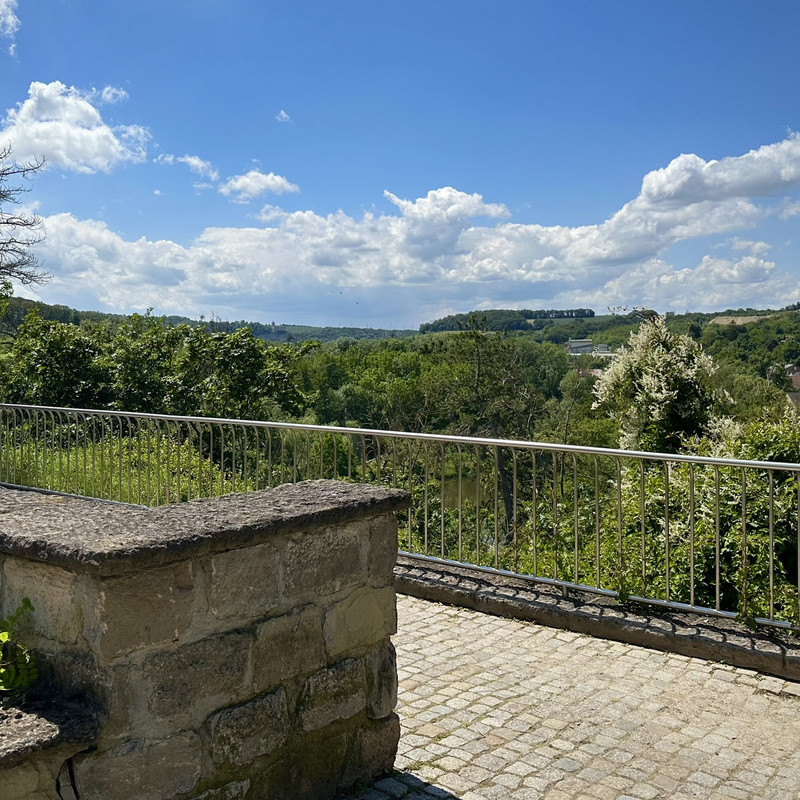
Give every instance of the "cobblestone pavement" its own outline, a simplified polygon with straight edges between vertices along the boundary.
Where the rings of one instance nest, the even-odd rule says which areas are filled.
[[[746,670],[441,605],[409,597],[398,596],[399,631],[396,637],[400,683],[398,710],[403,726],[395,774],[345,799],[470,800],[627,800],[719,798],[789,800],[800,798],[800,685]]]

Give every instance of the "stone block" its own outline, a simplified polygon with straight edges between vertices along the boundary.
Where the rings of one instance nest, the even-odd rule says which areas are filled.
[[[208,594],[208,609],[213,616],[220,619],[235,618],[247,619],[265,615],[278,605],[281,565],[278,551],[270,542],[255,546],[233,550],[213,555],[210,559],[210,570]]]
[[[26,561],[16,558],[6,558],[4,566],[3,592],[0,602],[0,618],[13,613],[21,603],[23,597],[29,597],[35,611],[26,613],[20,620],[20,628],[63,645],[70,645],[78,642],[82,635],[83,625],[83,612],[76,574],[60,567],[38,562]]]
[[[241,631],[228,634],[215,636],[149,657],[142,666],[142,673],[146,688],[148,707],[155,718],[181,724],[185,721],[201,721],[214,710],[240,702],[252,694],[250,687],[250,666],[251,636]]]
[[[178,640],[191,624],[194,587],[191,561],[183,561],[171,565],[102,581],[100,588],[100,599],[95,619],[87,625],[86,635],[102,660],[109,660],[119,655],[141,648]]]
[[[285,615],[267,620],[257,627],[253,661],[253,683],[255,692],[263,692],[290,678],[306,676],[319,670],[326,663],[322,637],[322,628],[319,611],[315,606],[310,605]]]
[[[2,793],[3,800],[25,800],[36,795],[39,786],[40,774],[34,759],[31,759],[13,767],[0,770],[0,789]],[[57,797],[54,792],[49,796]]]
[[[340,778],[348,752],[346,733],[340,732],[321,731],[317,734],[306,736],[301,746],[273,765],[254,781],[249,800],[317,800],[334,797],[342,783]]]
[[[398,715],[392,712],[388,717],[380,720],[375,720],[364,726],[357,733],[357,755],[354,761],[358,761],[360,769],[360,778],[374,777],[391,772],[394,766],[400,735],[400,723]]]
[[[290,727],[285,690],[281,687],[267,695],[259,697],[242,705],[225,709],[211,716],[206,723],[212,761],[219,766],[238,767],[250,764],[260,757],[270,755],[284,743],[289,735]]]
[[[251,785],[249,779],[241,781],[235,781],[227,784],[221,787],[210,789],[200,794],[193,797],[192,800],[245,800]]]
[[[369,527],[368,547],[366,563],[370,583],[376,587],[393,585],[394,576],[393,571],[397,560],[398,542],[398,529],[397,520],[394,515],[384,515],[371,519]]]
[[[367,693],[367,715],[373,719],[381,719],[388,716],[396,707],[398,686],[397,678],[396,651],[389,639],[365,656],[365,669]]]
[[[303,731],[316,731],[338,721],[350,718],[363,710],[366,703],[363,670],[363,665],[359,659],[348,659],[318,672],[306,680],[299,704],[299,719]]]
[[[134,741],[126,743],[111,751],[97,752],[74,758],[75,786],[81,800],[109,800],[113,798],[135,798],[139,800],[165,800],[192,791],[200,776],[201,764],[201,742],[199,736],[189,731],[161,741],[151,742]]]
[[[390,586],[379,589],[364,587],[357,589],[344,599],[328,608],[325,613],[324,624],[324,633],[325,645],[330,658],[334,659],[346,653],[361,651],[381,641],[396,632],[397,621],[396,614],[396,597],[394,588]]]
[[[335,593],[343,589],[355,586],[363,582],[364,577],[361,562],[361,542],[366,533],[363,525],[352,524],[348,526],[326,528],[294,535],[287,542],[285,566],[285,590],[288,596],[311,599]]]

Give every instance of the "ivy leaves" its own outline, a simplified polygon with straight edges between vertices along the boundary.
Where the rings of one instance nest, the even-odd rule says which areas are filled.
[[[0,620],[0,703],[16,702],[24,698],[25,692],[37,678],[38,672],[33,654],[22,644],[14,638],[14,630],[21,616],[27,612],[34,610],[29,598],[25,597],[19,607],[8,617]]]

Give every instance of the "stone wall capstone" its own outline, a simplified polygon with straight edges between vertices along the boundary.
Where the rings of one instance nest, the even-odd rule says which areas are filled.
[[[34,608],[23,632],[41,662],[39,683],[61,704],[72,704],[85,719],[81,735],[54,734],[38,748],[0,748],[0,778],[3,800],[79,797],[83,800],[154,800],[319,799],[392,769],[399,735],[396,663],[390,636],[397,630],[393,573],[397,544],[396,511],[408,505],[402,491],[327,481],[311,482],[152,509],[0,488],[0,618],[29,596]],[[0,717],[0,739],[14,740],[11,722]]]

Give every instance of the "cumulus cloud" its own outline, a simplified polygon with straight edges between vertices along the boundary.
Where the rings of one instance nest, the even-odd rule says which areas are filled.
[[[731,249],[739,251],[747,251],[754,256],[763,256],[772,249],[772,245],[766,242],[743,239],[735,237],[731,243]]]
[[[220,178],[218,172],[214,167],[212,163],[194,155],[175,156],[172,154],[167,154],[161,153],[154,159],[154,163],[170,165],[176,163],[180,163],[186,165],[193,173],[207,178],[212,181],[216,181]]]
[[[9,141],[18,160],[29,160],[44,157],[48,165],[82,173],[108,172],[123,162],[142,162],[146,157],[146,149],[151,135],[146,128],[136,125],[112,126],[104,122],[94,103],[117,101],[125,96],[124,91],[113,87],[85,92],[57,81],[49,83],[31,82],[27,98],[7,113],[0,131],[0,140]]]
[[[275,116],[276,121],[283,123],[287,123],[292,121],[291,117],[282,109],[281,109],[279,113]]]
[[[710,200],[715,201],[736,197],[766,197],[800,185],[800,134],[793,132],[785,139],[777,143],[766,145],[740,156],[729,157],[718,160],[706,161],[694,154],[683,154],[674,159],[667,167],[649,172],[643,180],[641,196],[651,203],[675,203],[683,206]]]
[[[63,283],[93,291],[108,307],[127,310],[149,306],[193,312],[230,309],[230,315],[305,320],[320,316],[308,310],[322,307],[325,319],[393,327],[435,317],[441,309],[463,309],[494,305],[540,307],[645,304],[662,310],[709,309],[740,304],[783,305],[800,297],[800,282],[774,259],[768,259],[769,244],[747,233],[769,216],[776,225],[800,171],[800,153],[794,133],[784,142],[717,162],[681,157],[644,177],[641,192],[605,221],[577,227],[514,224],[505,205],[450,187],[437,188],[418,198],[408,200],[388,191],[384,194],[394,210],[353,217],[341,211],[323,216],[310,210],[289,212],[273,204],[264,206],[252,227],[211,227],[186,247],[169,242],[125,241],[101,224],[61,217],[54,232],[49,219],[44,247],[48,267],[56,275],[53,288],[62,280],[61,263],[82,271],[78,282],[67,276]],[[254,170],[224,182],[219,190],[243,203],[267,192],[297,190],[284,178]],[[698,255],[693,262],[674,265],[669,262],[669,249],[679,242],[703,236],[714,255]]]
[[[20,21],[16,14],[17,0],[0,0],[0,36],[10,40],[9,48],[9,52],[12,56],[15,55],[15,40],[16,34],[20,26]]]
[[[257,169],[252,169],[246,173],[228,178],[226,182],[219,187],[219,192],[226,196],[230,196],[233,202],[240,203],[247,203],[264,194],[280,194],[298,192],[300,188],[283,177],[272,172],[266,174]]]

